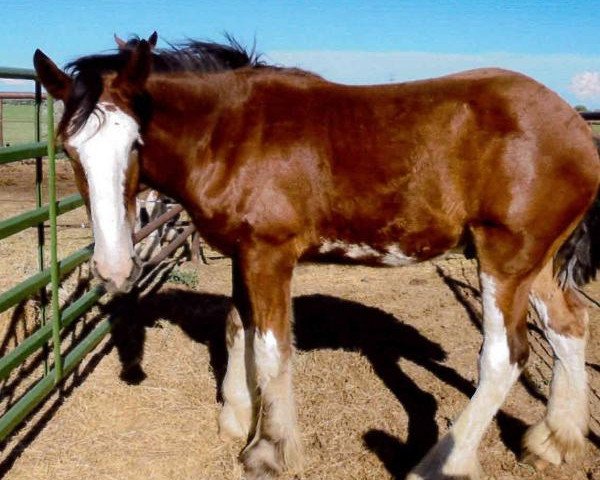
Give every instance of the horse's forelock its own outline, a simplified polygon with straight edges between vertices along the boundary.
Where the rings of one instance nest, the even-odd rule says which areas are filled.
[[[88,72],[81,72],[75,76],[71,93],[65,104],[64,113],[59,126],[59,134],[64,135],[71,135],[77,132],[85,123],[96,107],[103,90],[103,84],[101,75],[93,71]]]

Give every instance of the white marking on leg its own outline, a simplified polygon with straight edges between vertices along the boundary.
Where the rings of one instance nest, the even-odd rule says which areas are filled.
[[[484,344],[480,359],[481,363],[480,368],[480,381],[487,375],[494,375],[494,372],[505,370],[510,357],[510,353],[507,338],[507,334],[503,315],[497,306],[496,301],[496,292],[494,279],[483,273],[481,275],[482,298],[484,317]]]
[[[442,473],[449,476],[466,476],[477,479],[481,473],[477,456],[477,448],[489,424],[500,407],[511,387],[521,373],[518,364],[510,364],[510,353],[503,315],[497,305],[494,278],[482,273],[481,280],[484,320],[484,342],[480,357],[479,368],[480,372],[477,390],[467,406],[454,423],[449,433],[439,441],[416,468],[413,474],[427,478],[440,474],[440,463],[443,462]]]
[[[543,459],[557,465],[564,459],[568,461],[576,457],[584,445],[584,437],[588,430],[589,416],[588,385],[585,364],[585,349],[587,334],[581,338],[564,336],[552,329],[547,304],[540,298],[531,294],[530,298],[544,326],[544,332],[554,352],[554,363],[550,394],[545,418],[526,433],[525,444],[526,448]]]
[[[510,353],[503,314],[498,307],[496,301],[496,290],[495,283],[492,277],[482,273],[481,277],[482,297],[484,317],[484,343],[480,358],[480,375],[478,387],[468,406],[458,419],[452,429],[455,445],[444,470],[446,474],[460,473],[464,465],[476,461],[476,454],[478,446],[489,424],[502,404],[511,387],[518,377],[520,373],[519,365],[510,363]]]
[[[257,372],[258,386],[263,390],[270,380],[278,376],[280,370],[281,358],[276,338],[270,329],[263,333],[257,331],[254,338],[254,351],[256,368]]]
[[[587,374],[585,368],[585,348],[587,339],[587,335],[582,338],[564,336],[556,332],[550,325],[550,320],[547,307],[543,301],[537,297],[532,295],[531,298],[533,304],[544,325],[544,331],[547,338],[553,349],[556,361],[554,375],[562,378],[564,373],[569,376],[569,379],[564,381],[561,385],[557,385],[561,391],[564,389],[570,390],[566,397],[569,401],[565,407],[574,400],[572,395],[578,393],[577,397],[582,397],[581,392],[587,392]],[[552,392],[552,394],[561,392]]]
[[[100,102],[96,107],[99,112],[93,112],[79,130],[67,139],[67,144],[76,150],[87,179],[90,196],[90,203],[95,243],[94,259],[102,276],[113,281],[118,285],[125,280],[133,266],[132,258],[134,254],[131,236],[131,228],[127,220],[124,198],[125,192],[126,173],[133,144],[139,137],[139,126],[133,118],[113,105]]]
[[[227,319],[227,336],[226,340],[228,355],[227,368],[223,383],[222,389],[224,404],[219,419],[220,434],[225,437],[242,438],[248,435],[252,423],[253,403],[246,370],[246,335],[239,314],[233,306]]]
[[[266,478],[268,471],[280,472],[285,465],[293,471],[300,471],[302,460],[302,450],[298,435],[295,405],[292,387],[292,370],[290,358],[282,358],[276,337],[270,329],[265,332],[256,332],[253,342],[257,381],[261,396],[261,400],[257,423],[256,434],[244,452],[243,456],[248,478]]]

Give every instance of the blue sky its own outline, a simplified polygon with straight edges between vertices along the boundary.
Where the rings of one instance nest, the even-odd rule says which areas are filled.
[[[220,40],[224,31],[232,33],[243,43],[251,45],[256,38],[257,49],[273,62],[310,69],[336,81],[351,83],[379,83],[429,77],[481,66],[498,66],[522,71],[550,86],[572,104],[582,103],[592,108],[600,108],[600,30],[597,1],[437,1],[238,1],[204,2],[199,0],[141,1],[94,0],[2,0],[4,22],[0,31],[0,66],[30,67],[33,51],[39,47],[60,65],[80,55],[113,49],[113,32],[125,37],[134,32],[146,36],[156,29],[161,40],[175,42],[187,37]],[[20,85],[0,81],[1,89],[23,89]]]

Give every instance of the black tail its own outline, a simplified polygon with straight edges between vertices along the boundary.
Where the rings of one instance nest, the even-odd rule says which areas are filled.
[[[570,286],[581,286],[595,279],[597,272],[600,268],[600,190],[594,202],[581,222],[556,254],[554,261],[556,277],[563,288]],[[600,154],[600,138],[595,138],[596,145]]]

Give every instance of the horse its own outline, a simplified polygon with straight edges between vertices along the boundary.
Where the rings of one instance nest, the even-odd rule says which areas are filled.
[[[140,181],[181,202],[208,243],[232,258],[232,307],[225,326],[228,358],[219,423],[221,435],[247,439],[240,457],[248,479],[264,479],[301,468],[302,457],[292,385],[291,281],[297,262],[321,259],[391,267],[429,260],[460,249],[476,254],[483,304],[483,337],[477,391],[446,433],[409,474],[409,479],[481,478],[477,449],[483,435],[523,368],[529,354],[526,319],[529,302],[537,311],[555,355],[550,396],[545,416],[526,432],[523,443],[526,460],[539,467],[573,460],[584,447],[589,418],[584,354],[589,316],[577,287],[593,278],[600,265],[599,155],[589,127],[560,96],[525,75],[500,69],[479,69],[421,81],[373,86],[350,86],[333,83],[309,72],[268,65],[236,45],[203,44],[203,48],[155,52],[147,40],[140,40],[131,50],[79,58],[64,72],[38,49],[33,61],[40,80],[51,96],[65,101],[66,108],[58,130],[65,149],[85,178],[82,191],[89,196],[95,241],[93,271],[114,291],[129,291],[140,269],[131,243],[133,198]],[[212,51],[244,62],[220,62],[221,69],[205,68],[216,63]]]

